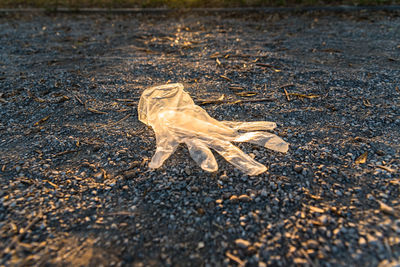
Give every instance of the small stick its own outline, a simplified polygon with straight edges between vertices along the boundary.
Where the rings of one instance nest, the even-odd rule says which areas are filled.
[[[10,244],[5,248],[1,254],[3,258],[5,251],[6,251],[14,247],[19,241],[26,232],[35,224],[42,218],[43,215],[41,210],[39,213],[26,227],[19,231],[20,234],[14,237]]]
[[[246,103],[263,102],[267,102],[274,101],[277,99],[271,98],[260,98],[258,99],[250,99],[232,100],[197,100],[198,105],[218,104],[229,104]]]
[[[300,252],[304,255],[306,259],[312,267],[316,267],[316,265],[312,261],[307,253],[302,249],[300,249]]]
[[[85,105],[81,99],[76,95],[74,95],[74,96],[81,105]]]
[[[288,102],[292,101],[291,100],[289,95],[286,89],[284,87],[283,89],[285,94]]]
[[[125,120],[131,116],[131,114],[129,114],[127,115],[118,121],[110,124],[109,125],[105,125],[102,127],[113,126]]]
[[[233,80],[228,77],[224,75],[220,75],[220,77],[230,82],[233,82],[231,81]]]
[[[87,106],[87,110],[93,113],[100,114],[107,114],[107,112],[99,111],[95,109],[88,107]]]
[[[51,116],[52,115],[49,115],[45,117],[34,123],[34,126],[37,126],[47,121]]]
[[[135,98],[131,99],[115,99],[116,101],[123,102],[137,102],[135,101],[139,100],[139,98]]]
[[[58,153],[53,156],[55,157],[62,156],[63,155],[72,153],[77,152],[79,151],[77,150],[66,150],[68,151],[63,151]]]
[[[228,252],[226,252],[226,256],[230,259],[234,261],[241,267],[245,266],[245,261],[242,261],[239,257],[235,256],[232,254]]]

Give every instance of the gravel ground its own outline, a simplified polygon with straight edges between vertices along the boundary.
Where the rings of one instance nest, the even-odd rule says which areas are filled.
[[[52,266],[292,266],[400,266],[400,254],[399,142],[400,116],[400,12],[372,12],[354,11],[350,13],[317,12],[269,14],[245,13],[213,13],[137,14],[125,15],[101,14],[94,15],[50,14],[0,15],[0,265],[11,266],[41,265]],[[138,121],[136,107],[141,92],[147,87],[168,82],[182,82],[189,93],[212,116],[220,120],[270,120],[278,123],[277,133],[292,145],[286,155],[248,144],[239,144],[240,148],[268,167],[268,172],[258,176],[246,176],[217,156],[220,169],[215,173],[203,172],[189,157],[184,145],[157,171],[148,170],[148,162],[155,150],[154,132]]]

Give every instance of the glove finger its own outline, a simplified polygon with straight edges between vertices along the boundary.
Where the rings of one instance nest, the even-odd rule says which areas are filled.
[[[247,133],[242,133],[233,141],[238,142],[247,142],[259,145],[275,151],[282,152],[284,153],[288,151],[288,147],[289,147],[288,143],[279,137],[277,135],[265,132],[245,132]]]
[[[267,167],[256,161],[242,151],[238,148],[227,141],[225,141],[214,139],[208,145],[226,159],[230,163],[236,167],[249,175],[257,175],[262,173],[266,171]]]
[[[185,142],[189,150],[189,152],[192,158],[202,169],[206,171],[213,172],[218,170],[218,165],[214,156],[209,148],[201,141],[197,139],[186,139]]]
[[[236,130],[250,131],[263,130],[273,130],[277,126],[275,122],[263,121],[245,122],[225,121],[221,121],[224,125],[232,128]]]
[[[158,148],[152,158],[151,162],[149,163],[149,167],[155,169],[159,168],[164,162],[167,158],[168,159],[173,152],[174,151],[166,151],[158,150]]]
[[[173,154],[177,147],[178,147],[179,143],[174,140],[170,140],[165,138],[161,139],[157,139],[157,148],[155,153],[152,158],[150,164],[149,162],[149,167],[154,169],[158,168],[163,164],[165,160],[169,158],[171,154]]]

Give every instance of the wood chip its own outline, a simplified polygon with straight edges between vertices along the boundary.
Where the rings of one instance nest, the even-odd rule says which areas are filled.
[[[218,58],[216,58],[216,62],[220,67],[221,63]]]

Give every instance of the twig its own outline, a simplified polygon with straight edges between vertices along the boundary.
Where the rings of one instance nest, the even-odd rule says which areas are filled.
[[[47,121],[51,116],[52,115],[49,115],[45,117],[34,123],[34,126],[37,126]]]
[[[289,95],[286,89],[284,87],[283,89],[288,102],[292,101],[291,100]]]
[[[224,75],[220,75],[220,77],[230,82],[233,82],[231,81],[233,80],[228,77]]]
[[[53,156],[55,157],[62,156],[63,155],[72,153],[77,152],[79,151],[77,150],[66,150],[68,151],[63,151],[58,153]]]
[[[107,112],[100,111],[89,107],[87,107],[87,110],[93,113],[98,114],[107,114]]]
[[[82,105],[85,105],[81,99],[76,95],[74,95],[74,96],[78,102]]]
[[[139,98],[133,98],[131,99],[115,99],[116,101],[123,102],[135,102],[139,100]]]
[[[244,267],[246,262],[240,259],[239,257],[235,256],[232,254],[228,252],[226,252],[226,256],[230,259],[236,262],[240,267]]]
[[[3,257],[5,253],[5,251],[9,250],[16,246],[17,244],[26,232],[43,217],[42,211],[39,211],[39,213],[26,227],[19,231],[19,235],[15,236],[8,246],[5,248],[1,254],[2,256],[0,257]]]
[[[395,172],[395,170],[386,166],[380,165],[376,165],[376,167],[384,170],[390,172]]]
[[[239,86],[232,86],[228,87],[228,88],[234,91],[239,91],[244,90],[244,88]]]
[[[118,121],[115,122],[108,125],[104,125],[103,127],[113,126],[125,120],[131,116],[131,114],[129,114],[127,115]]]
[[[198,100],[196,101],[198,105],[219,104],[232,104],[245,103],[264,102],[269,102],[277,100],[273,98],[259,98],[257,99],[250,99],[232,100]]]
[[[312,267],[316,267],[316,266],[307,253],[302,249],[298,250],[303,254],[308,262]]]
[[[289,93],[288,95],[292,96],[296,96],[302,98],[310,98],[308,99],[317,98],[321,96],[313,94],[305,95],[307,94],[293,93]],[[284,90],[286,91],[285,88]]]

